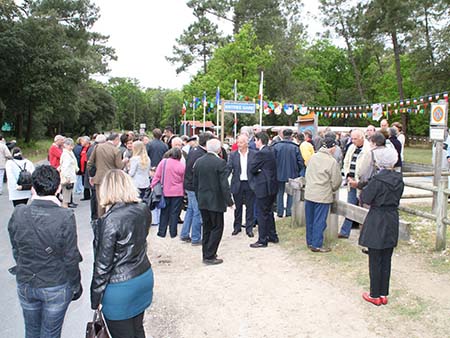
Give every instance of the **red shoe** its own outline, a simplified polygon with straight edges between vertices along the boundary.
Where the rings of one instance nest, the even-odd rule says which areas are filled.
[[[388,300],[387,296],[380,296],[381,303],[382,305],[386,305],[388,304]]]
[[[364,292],[362,295],[363,299],[377,306],[380,306],[382,303],[381,299],[379,297],[377,298],[373,298],[371,297],[369,292]]]

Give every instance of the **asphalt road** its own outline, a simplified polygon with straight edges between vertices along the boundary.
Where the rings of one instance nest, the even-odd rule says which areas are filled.
[[[11,338],[17,338],[24,337],[24,326],[22,313],[17,294],[15,277],[10,274],[7,270],[14,265],[7,227],[10,216],[13,210],[12,203],[8,200],[8,196],[5,183],[3,193],[0,197],[0,213],[1,217],[0,238],[0,286],[2,290],[0,294],[0,314],[2,321],[0,328],[0,337]],[[83,257],[83,261],[80,265],[83,287],[84,291],[82,297],[78,300],[71,303],[65,317],[62,335],[63,338],[77,338],[84,337],[86,324],[92,317],[93,313],[90,309],[89,288],[92,275],[92,268],[93,258],[92,245],[93,235],[90,224],[90,216],[89,201],[79,201],[81,195],[75,195],[75,202],[79,204],[75,210],[78,232],[78,245]]]

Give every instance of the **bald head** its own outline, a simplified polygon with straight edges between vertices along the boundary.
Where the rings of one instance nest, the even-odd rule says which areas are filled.
[[[380,123],[380,128],[387,128],[389,127],[389,123],[388,123],[387,119],[382,119]]]

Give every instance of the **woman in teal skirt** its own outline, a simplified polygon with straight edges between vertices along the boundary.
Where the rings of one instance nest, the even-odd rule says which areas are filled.
[[[152,301],[153,291],[153,274],[150,262],[147,256],[147,243],[146,239],[151,222],[151,214],[147,206],[139,200],[137,190],[130,176],[120,170],[110,170],[105,176],[99,192],[100,202],[108,211],[95,223],[94,250],[94,269],[91,287],[91,307],[96,310],[101,305],[112,338],[145,338],[143,320],[145,309],[149,307]]]

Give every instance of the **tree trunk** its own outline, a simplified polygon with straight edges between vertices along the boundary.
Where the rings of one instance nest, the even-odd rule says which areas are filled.
[[[18,139],[21,139],[23,136],[23,113],[19,110],[16,114],[16,125],[17,129],[16,130],[16,135]]]
[[[347,54],[352,66],[355,78],[357,87],[360,97],[360,102],[365,102],[365,99],[363,90],[361,82],[361,78],[353,53],[352,47],[349,39],[349,35],[340,10],[338,6],[337,5],[336,9],[339,16],[339,22],[341,26],[341,28],[342,34],[345,40],[347,48]]]
[[[391,34],[394,52],[395,63],[396,67],[396,73],[398,90],[400,98],[400,101],[403,101],[404,99],[403,83],[401,71],[400,56],[400,50],[398,42],[396,30],[393,30]],[[406,137],[407,133],[407,129],[408,117],[406,113],[401,113],[401,119],[403,127],[403,131]],[[406,139],[407,140],[408,140],[407,136]]]
[[[434,55],[433,46],[432,48],[430,33],[429,20],[428,16],[429,16],[427,4],[424,4],[425,25],[425,33],[427,48],[429,55],[431,64],[433,67],[435,63],[434,59]]]
[[[25,143],[29,143],[31,139],[32,122],[33,120],[32,103],[31,96],[28,100],[28,104],[27,121],[27,127],[25,139]]]
[[[208,73],[207,72],[207,61],[206,48],[206,44],[207,43],[203,42],[203,64],[204,74]]]

